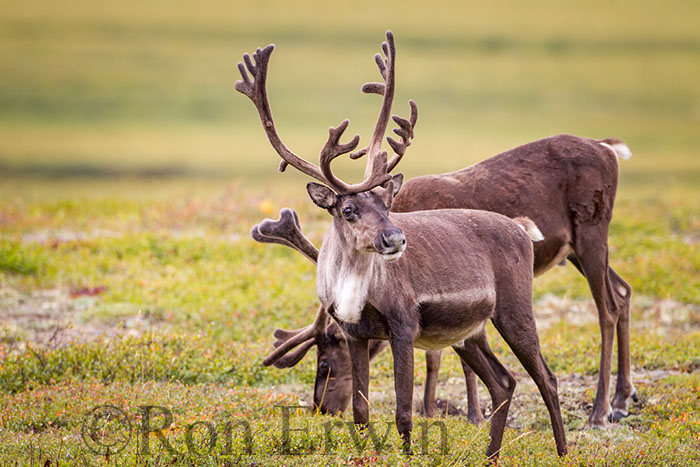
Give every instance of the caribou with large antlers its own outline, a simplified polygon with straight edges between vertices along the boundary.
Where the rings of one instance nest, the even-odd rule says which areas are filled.
[[[618,158],[627,159],[632,155],[626,144],[615,138],[597,140],[569,135],[557,135],[517,147],[472,166],[455,172],[420,177],[407,181],[393,202],[391,211],[398,212],[446,208],[482,209],[500,213],[509,217],[524,216],[533,219],[547,240],[534,244],[534,275],[542,274],[556,264],[565,264],[567,258],[587,280],[598,312],[601,335],[600,366],[598,388],[589,420],[590,426],[603,427],[606,420],[616,421],[628,415],[628,399],[638,400],[630,374],[630,312],[631,288],[608,264],[608,234],[618,181]],[[348,364],[349,354],[343,342],[330,338],[315,340],[326,343],[318,360],[316,394],[324,394],[322,410],[332,412],[344,410],[349,399],[350,384],[347,380],[326,385],[324,377],[330,369],[337,379]],[[608,399],[615,333],[618,343],[616,387],[611,404]],[[277,330],[278,344],[297,333],[291,331]],[[395,165],[406,150],[405,144],[392,160]],[[478,422],[478,412],[470,402],[470,411]],[[415,110],[410,126],[411,134],[415,123]],[[430,359],[434,367],[439,357]],[[410,139],[402,137],[404,143]]]
[[[389,209],[400,187],[400,179],[388,174],[387,152],[381,150],[381,143],[390,117],[395,85],[395,49],[393,35],[387,31],[383,57],[376,59],[385,82],[363,86],[365,92],[376,92],[383,95],[379,116],[368,147],[360,152],[368,158],[364,181],[353,185],[343,182],[332,173],[330,163],[334,158],[354,150],[359,143],[359,135],[343,145],[339,142],[348,122],[331,129],[317,166],[292,153],[282,142],[275,129],[265,90],[265,79],[272,46],[259,50],[239,66],[243,79],[236,82],[236,89],[248,96],[256,105],[269,140],[284,162],[323,183],[308,183],[307,189],[312,201],[332,215],[332,223],[319,252],[317,272],[317,293],[323,307],[336,321],[346,336],[352,361],[354,422],[360,424],[368,423],[369,339],[388,340],[394,359],[397,428],[406,449],[410,450],[412,424],[413,348],[439,349],[451,345],[488,387],[495,412],[491,421],[491,440],[486,453],[491,459],[499,454],[509,405],[515,386],[515,379],[496,357],[487,343],[484,324],[490,318],[537,385],[550,415],[558,454],[565,455],[567,448],[557,392],[556,379],[541,355],[532,308],[533,249],[530,239],[517,222],[494,212],[453,209],[389,214]],[[407,136],[405,144],[394,142],[392,149],[407,147],[411,133],[411,121],[394,118]],[[391,160],[398,162],[403,155],[398,152]]]

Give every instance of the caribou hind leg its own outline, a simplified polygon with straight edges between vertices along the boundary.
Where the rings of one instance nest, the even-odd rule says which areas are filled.
[[[495,327],[507,343],[528,373],[532,377],[538,388],[549,413],[558,454],[561,456],[566,455],[568,451],[558,395],[556,377],[546,363],[541,353],[532,309],[529,300],[525,303],[508,306],[496,305],[504,311],[499,314],[498,307],[493,320]],[[516,315],[515,310],[528,310],[530,312]]]
[[[491,441],[487,449],[486,456],[492,460],[497,458],[500,450],[509,407],[516,384],[516,380],[512,375],[501,363],[493,353],[487,342],[486,335],[483,331],[477,335],[465,340],[462,344],[453,345],[453,348],[466,363],[485,384],[491,396],[492,402],[492,408],[490,432]]]
[[[616,383],[616,389],[611,408],[601,409],[597,415],[596,408],[601,391],[602,371],[605,346],[601,350],[601,377],[599,377],[599,386],[593,411],[589,420],[590,424],[595,427],[602,427],[606,414],[610,421],[618,421],[628,415],[628,402],[630,398],[636,402],[638,398],[631,379],[630,334],[630,316],[631,288],[609,265],[607,268],[610,287],[597,288],[598,295],[606,297],[607,303],[614,303],[617,309],[616,314],[611,316],[616,319],[615,327],[617,332],[618,352],[618,371]],[[596,299],[596,292],[578,257],[572,255],[567,259],[587,278],[600,318],[601,314],[600,299]],[[608,321],[601,318],[601,335],[605,336],[612,331],[603,328],[603,323]],[[605,403],[608,397],[609,376],[605,384]],[[609,343],[610,355],[608,359],[611,367],[612,351],[612,342]],[[607,244],[605,256],[607,260]],[[605,337],[602,342],[605,344]]]
[[[613,417],[613,421],[618,421],[622,418],[628,416],[628,401],[631,397],[635,402],[638,400],[634,386],[631,380],[630,335],[630,310],[631,288],[612,268],[609,268],[609,274],[612,282],[614,294],[619,307],[617,327],[618,357],[618,369],[616,385],[616,390],[612,401]]]
[[[599,224],[595,227],[579,226],[576,232],[574,244],[574,253],[577,257],[572,262],[580,269],[587,281],[597,308],[601,335],[601,353],[598,385],[592,411],[589,417],[589,424],[593,427],[600,428],[604,427],[606,419],[612,421],[613,417],[612,409],[609,403],[609,387],[611,371],[614,336],[619,316],[617,303],[612,295],[613,291],[609,273],[607,241],[607,228],[601,229]]]

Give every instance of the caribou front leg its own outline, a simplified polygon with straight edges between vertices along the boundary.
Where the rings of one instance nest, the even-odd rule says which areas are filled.
[[[439,350],[437,351],[426,351],[426,376],[423,403],[423,415],[427,418],[432,418],[437,413],[436,396],[436,388],[438,381],[439,371],[442,352]]]
[[[369,420],[368,385],[369,387],[369,343],[368,339],[357,338],[347,335],[346,340],[351,358],[352,367],[353,387],[352,401],[353,407],[353,419],[355,424],[366,425]]]
[[[477,380],[476,375],[465,361],[460,356],[460,361],[462,366],[466,384],[468,403],[468,412],[467,417],[472,424],[478,425],[485,420],[479,402]]]
[[[394,370],[396,401],[396,421],[398,433],[402,439],[405,453],[411,453],[412,410],[412,406],[414,375],[414,358],[413,339],[404,335],[396,335],[392,333],[390,340],[390,344],[394,361]]]

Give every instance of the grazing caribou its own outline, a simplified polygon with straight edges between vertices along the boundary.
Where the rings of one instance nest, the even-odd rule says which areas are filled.
[[[329,136],[316,165],[299,157],[283,144],[275,128],[265,90],[268,61],[274,46],[258,49],[252,57],[244,55],[245,64],[239,63],[242,80],[236,81],[236,89],[249,97],[256,106],[269,141],[283,160],[280,169],[290,165],[322,183],[309,183],[306,190],[315,204],[329,212],[333,220],[318,255],[317,294],[325,311],[331,315],[342,329],[350,349],[353,380],[353,414],[356,425],[368,423],[369,339],[388,340],[394,359],[397,428],[406,450],[410,450],[412,425],[413,347],[435,350],[451,345],[481,379],[489,390],[495,411],[491,419],[490,442],[486,454],[491,459],[499,454],[508,411],[516,380],[492,352],[487,342],[484,325],[490,319],[538,386],[550,416],[558,454],[566,455],[567,448],[555,377],[541,355],[532,308],[533,248],[529,237],[518,223],[500,214],[486,211],[450,209],[389,214],[389,209],[401,185],[400,178],[389,173],[401,159],[412,136],[416,113],[415,103],[411,103],[411,119],[394,118],[401,142],[387,138],[395,154],[389,162],[381,144],[390,118],[395,86],[395,47],[392,33],[388,31],[382,47],[385,57],[375,57],[385,83],[367,83],[362,90],[383,95],[379,116],[368,146],[362,150],[351,153],[359,144],[359,134],[346,144],[339,141],[349,123],[346,119],[336,128],[329,128]],[[331,171],[331,161],[348,152],[353,159],[365,155],[367,160],[364,180],[356,185],[343,182]]]

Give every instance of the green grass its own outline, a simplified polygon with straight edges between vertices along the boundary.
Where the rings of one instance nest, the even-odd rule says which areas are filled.
[[[351,434],[339,427],[329,455],[323,425],[339,419],[296,412],[292,424],[310,431],[293,433],[293,446],[311,456],[284,456],[280,452],[281,405],[308,404],[315,362],[309,357],[291,371],[261,367],[275,329],[307,325],[316,307],[313,266],[294,251],[252,243],[249,227],[287,205],[299,211],[304,231],[320,246],[328,216],[308,202],[301,174],[276,174],[277,157],[267,143],[251,103],[232,88],[242,54],[274,41],[268,88],[279,132],[294,151],[314,160],[330,126],[351,117],[351,129],[366,140],[375,120],[379,99],[359,93],[360,84],[379,78],[372,59],[387,27],[396,33],[398,54],[396,113],[407,114],[406,99],[416,99],[420,115],[415,140],[400,168],[408,176],[454,170],[527,141],[562,132],[600,138],[615,136],[627,141],[635,157],[620,164],[620,181],[610,236],[611,265],[633,286],[632,361],[640,403],[632,405],[630,418],[604,432],[584,428],[597,380],[599,331],[586,282],[572,267],[556,268],[534,281],[543,354],[557,374],[571,455],[557,460],[549,422],[540,399],[521,367],[492,328],[487,329],[494,349],[519,381],[504,444],[501,465],[694,465],[700,461],[699,394],[700,340],[700,93],[700,37],[697,2],[527,2],[352,3],[332,5],[275,2],[90,2],[79,0],[46,5],[24,2],[0,3],[0,409],[0,465],[86,465],[220,465],[226,462],[265,465],[448,465],[480,462],[488,440],[488,424],[476,429],[459,417],[447,417],[449,455],[439,456],[437,439],[432,439],[428,454],[406,459],[399,453],[396,431],[390,428],[387,448],[357,450]],[[79,435],[86,411],[103,403],[126,410],[134,428],[142,422],[139,405],[168,406],[175,421],[165,434],[179,454],[165,452],[152,434],[150,455],[143,455],[135,439],[120,455],[93,456]],[[195,420],[209,422],[217,429],[245,418],[254,427],[254,456],[247,455],[242,436],[234,436],[229,455],[220,436],[212,457],[188,458],[184,433]],[[387,351],[372,366],[371,419],[382,428],[393,421],[392,361]],[[464,401],[458,358],[446,351],[437,395]],[[338,160],[338,170],[350,179],[360,177],[362,164]],[[416,352],[417,383],[424,378],[424,355]],[[554,315],[545,317],[552,297],[565,303]],[[207,440],[196,431],[198,449]]]

